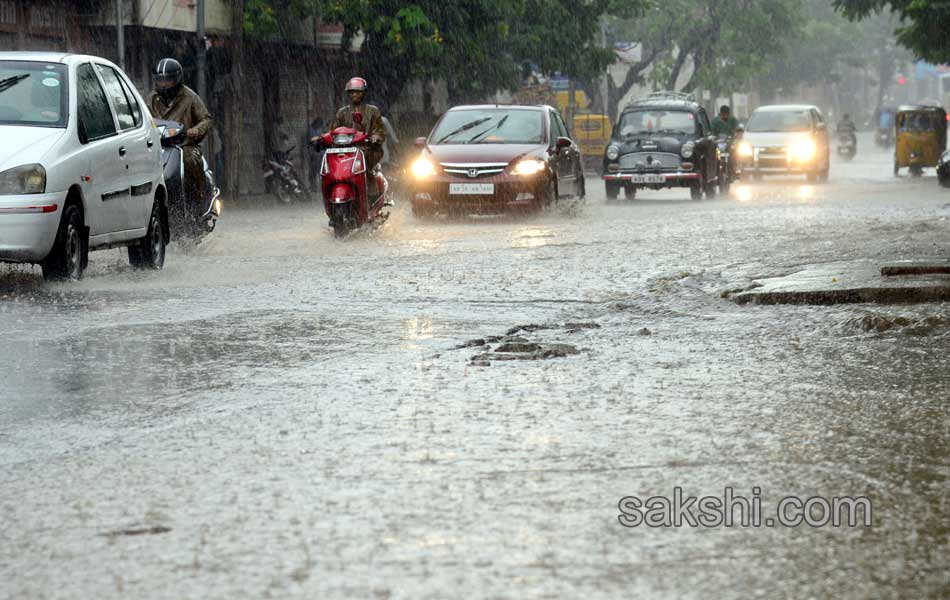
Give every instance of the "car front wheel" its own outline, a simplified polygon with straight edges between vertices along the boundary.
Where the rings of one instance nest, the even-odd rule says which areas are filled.
[[[619,184],[615,183],[607,182],[605,185],[605,191],[608,202],[616,200],[619,196],[620,188]]]
[[[53,247],[46,259],[41,263],[44,278],[48,280],[79,280],[83,275],[84,255],[85,250],[82,238],[82,220],[79,210],[76,206],[70,205],[64,209],[60,224]]]
[[[167,242],[161,216],[161,207],[157,202],[153,207],[145,237],[140,239],[137,243],[128,247],[129,262],[132,267],[142,269],[162,269],[164,264]]]

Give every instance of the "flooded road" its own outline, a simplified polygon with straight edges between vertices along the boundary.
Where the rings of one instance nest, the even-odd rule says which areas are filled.
[[[0,597],[39,598],[624,597],[947,597],[950,593],[950,310],[943,304],[904,306],[737,306],[720,296],[757,278],[794,272],[807,263],[949,256],[950,194],[933,177],[893,179],[888,156],[864,140],[854,163],[833,163],[830,183],[811,186],[794,177],[735,186],[729,196],[694,203],[686,190],[644,193],[633,201],[607,204],[600,181],[588,180],[589,198],[533,218],[417,221],[403,203],[382,230],[335,242],[319,206],[229,210],[207,242],[188,252],[172,247],[163,273],[133,273],[119,251],[92,254],[86,278],[78,284],[45,285],[36,269],[0,265],[0,516]],[[690,496],[760,493],[764,513],[784,498],[867,496],[874,507],[871,527],[623,527],[617,506],[622,497],[672,496],[677,486]],[[505,342],[539,348],[566,344],[578,353],[535,360],[496,360]],[[866,317],[930,319],[928,327],[871,332],[859,324]]]

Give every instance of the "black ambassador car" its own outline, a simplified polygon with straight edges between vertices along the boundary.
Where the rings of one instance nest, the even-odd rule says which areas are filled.
[[[614,127],[612,139],[605,152],[602,177],[604,181],[608,200],[616,199],[623,188],[626,199],[633,199],[638,189],[659,189],[677,187],[688,187],[694,200],[715,197],[720,169],[717,142],[711,131],[709,119],[704,109],[689,95],[671,92],[658,92],[627,104]]]

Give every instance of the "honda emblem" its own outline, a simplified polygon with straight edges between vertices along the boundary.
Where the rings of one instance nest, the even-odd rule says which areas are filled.
[[[473,168],[469,169],[467,173],[470,178],[477,178],[479,173],[478,169]]]

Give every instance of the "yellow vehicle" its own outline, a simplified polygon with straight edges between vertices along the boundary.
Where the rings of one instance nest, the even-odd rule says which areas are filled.
[[[898,110],[895,122],[896,138],[894,168],[894,176],[898,175],[900,169],[906,167],[913,176],[921,176],[924,167],[936,167],[947,143],[947,114],[942,108],[933,106],[901,106]]]
[[[612,125],[608,116],[600,114],[584,114],[574,116],[573,127],[574,138],[579,145],[585,162],[600,162],[603,157],[612,135]]]

